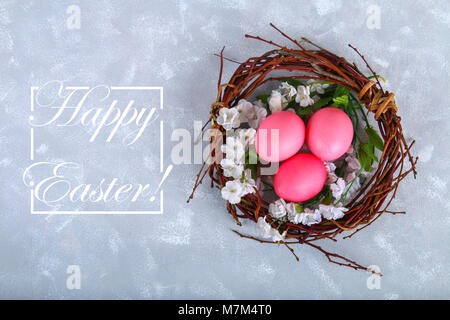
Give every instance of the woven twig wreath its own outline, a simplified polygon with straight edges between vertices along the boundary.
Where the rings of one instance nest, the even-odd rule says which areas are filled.
[[[221,60],[217,100],[212,104],[210,121],[213,129],[218,129],[225,136],[225,130],[215,121],[221,108],[229,108],[235,106],[239,100],[248,98],[259,86],[270,81],[285,81],[289,79],[313,79],[317,81],[329,81],[349,89],[374,117],[378,124],[379,131],[384,142],[384,148],[377,167],[373,175],[360,191],[346,206],[350,209],[339,222],[332,220],[309,226],[285,222],[280,227],[280,232],[286,231],[285,241],[282,242],[298,259],[290,245],[295,243],[306,244],[317,249],[327,256],[330,262],[349,267],[374,272],[336,253],[327,252],[314,242],[320,239],[326,238],[336,241],[335,237],[342,232],[351,232],[343,238],[349,238],[359,231],[369,226],[384,213],[405,213],[389,211],[388,208],[395,196],[400,182],[412,171],[416,176],[415,166],[418,159],[411,155],[410,150],[414,142],[408,145],[403,134],[400,118],[397,114],[398,110],[393,93],[383,90],[378,77],[358,50],[350,45],[364,61],[372,73],[374,81],[365,76],[355,65],[304,38],[300,42],[288,36],[271,24],[271,26],[296,45],[297,49],[291,49],[256,36],[245,35],[246,37],[256,39],[277,47],[259,57],[250,58],[239,65],[228,83],[221,84],[224,59],[229,60],[220,55]],[[273,218],[268,213],[268,203],[264,201],[256,189],[256,194],[249,194],[244,197],[245,201],[238,204],[227,203],[227,209],[239,226],[239,218],[247,218],[255,222],[261,217],[266,217],[269,224]],[[216,143],[225,139],[225,137],[212,136],[210,159],[203,164],[195,182],[193,191],[189,199],[193,197],[195,190],[208,173],[211,179],[211,186],[224,187],[229,178],[225,177],[219,163],[210,160],[215,158]],[[269,77],[270,73],[275,70],[290,71],[289,77]],[[262,243],[273,243],[275,242],[262,240],[233,231],[242,237],[256,240]],[[404,167],[405,158],[409,160],[411,166],[407,171]],[[306,45],[314,47],[307,50]]]

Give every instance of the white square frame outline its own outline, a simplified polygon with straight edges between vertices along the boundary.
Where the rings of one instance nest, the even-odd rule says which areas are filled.
[[[135,214],[139,215],[156,214],[163,214],[164,208],[164,191],[160,189],[160,207],[158,211],[153,210],[149,211],[88,211],[62,211],[40,210],[34,210],[34,188],[31,188],[30,193],[30,211],[32,215],[46,215],[50,214],[63,215],[69,214],[84,215],[97,215],[101,214],[116,215],[131,215]],[[163,91],[163,87],[157,86],[111,86],[110,90],[159,90],[160,94],[160,110],[163,110],[164,104]],[[160,119],[160,173],[163,173],[164,167],[164,160],[163,162],[164,154],[164,121]],[[30,160],[34,162],[34,128],[30,127]],[[34,111],[34,91],[40,88],[37,86],[30,86],[30,110],[31,112],[30,119],[32,119],[32,114]],[[89,90],[91,87],[81,86],[68,86],[64,89],[71,90]]]

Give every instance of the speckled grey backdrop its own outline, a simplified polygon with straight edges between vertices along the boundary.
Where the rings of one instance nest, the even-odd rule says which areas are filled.
[[[299,298],[316,299],[365,298],[373,299],[450,298],[450,253],[449,249],[450,205],[448,194],[450,171],[449,99],[450,5],[447,1],[238,1],[15,1],[3,0],[0,4],[0,263],[0,298],[76,299],[81,298],[193,298]],[[264,52],[268,46],[243,37],[246,32],[287,43],[267,25],[272,21],[294,37],[306,36],[335,52],[361,63],[346,45],[350,42],[364,52],[375,69],[388,79],[387,87],[396,93],[406,136],[418,140],[414,152],[420,156],[418,180],[408,178],[401,187],[392,208],[407,211],[408,215],[384,216],[370,228],[351,239],[333,243],[322,243],[327,249],[337,251],[366,265],[378,265],[384,274],[380,289],[369,290],[366,285],[368,274],[329,264],[324,256],[310,248],[295,248],[302,261],[297,262],[285,248],[239,239],[230,231],[235,225],[225,208],[218,192],[205,185],[200,187],[193,202],[189,206],[185,203],[199,165],[177,165],[164,185],[166,205],[163,216],[136,216],[30,215],[28,190],[22,181],[23,170],[29,165],[29,86],[38,86],[50,80],[62,80],[71,85],[163,86],[165,91],[165,120],[166,156],[171,150],[170,133],[173,128],[186,128],[192,132],[192,120],[206,120],[209,104],[215,99],[218,61],[213,55],[226,45],[226,56],[240,60]],[[66,27],[67,7],[73,4],[81,8],[81,29],[72,31]],[[67,290],[66,285],[68,265],[81,266],[81,290]],[[369,29],[366,22],[370,5],[377,5],[381,11],[380,29]],[[148,136],[140,155],[143,164],[158,153],[159,148]],[[94,168],[109,155],[85,154]],[[242,231],[254,234],[254,226],[245,222]],[[226,64],[225,78],[231,75],[234,65]],[[126,161],[127,153],[122,153],[119,160]],[[112,163],[106,170],[117,170]],[[56,134],[48,144],[58,141]],[[142,167],[128,170],[146,170]]]

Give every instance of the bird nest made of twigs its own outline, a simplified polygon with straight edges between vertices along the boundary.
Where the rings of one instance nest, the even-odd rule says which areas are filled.
[[[401,123],[393,93],[383,90],[380,79],[357,49],[349,45],[362,59],[372,74],[366,77],[357,66],[304,38],[298,41],[290,37],[272,24],[270,25],[295,45],[295,50],[256,36],[246,35],[246,37],[265,42],[276,48],[258,57],[252,57],[241,63],[223,57],[223,49],[220,55],[220,68],[217,99],[211,106],[209,122],[215,133],[210,135],[211,149],[197,176],[192,193],[188,201],[193,197],[194,192],[207,174],[211,179],[211,185],[223,189],[228,181],[234,179],[225,175],[219,159],[220,147],[226,140],[227,131],[219,120],[221,109],[236,107],[240,101],[250,98],[261,85],[271,82],[313,81],[317,83],[327,83],[348,90],[350,99],[354,99],[352,106],[359,105],[367,109],[361,113],[366,113],[365,117],[372,115],[378,127],[377,134],[383,142],[378,146],[380,155],[370,175],[355,194],[346,203],[346,212],[338,219],[323,220],[319,223],[309,225],[276,218],[268,212],[270,204],[261,194],[261,190],[255,186],[253,191],[246,193],[238,203],[227,202],[226,208],[239,226],[239,219],[244,218],[257,222],[263,218],[265,223],[275,228],[283,238],[271,241],[233,231],[240,236],[264,243],[278,243],[285,246],[298,258],[291,246],[296,243],[309,245],[326,255],[330,262],[356,269],[374,271],[338,254],[328,252],[316,244],[316,240],[325,239],[336,241],[336,236],[345,232],[349,233],[343,238],[348,238],[370,225],[384,213],[405,213],[389,211],[388,208],[395,196],[400,182],[411,172],[416,175],[417,158],[411,155],[410,150],[414,142],[408,144],[403,133]],[[228,82],[222,84],[222,75],[224,60],[229,60],[239,65]],[[407,160],[411,166],[406,169],[404,165]],[[277,76],[268,75],[277,70]],[[279,77],[280,72],[290,73]]]

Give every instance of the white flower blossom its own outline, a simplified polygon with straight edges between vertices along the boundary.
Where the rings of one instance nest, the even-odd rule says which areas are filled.
[[[357,157],[353,155],[349,155],[344,159],[347,163],[345,179],[345,180],[349,186],[352,182],[352,185],[348,193],[347,198],[350,198],[357,193],[361,186],[360,184],[359,177],[357,177],[358,172],[360,172],[361,168],[361,166]]]
[[[355,171],[350,171],[352,172],[348,172],[345,177],[345,182],[349,183],[350,182],[354,179],[356,178],[356,176],[357,172]]]
[[[254,189],[256,186],[255,180],[252,178],[251,173],[251,169],[245,169],[244,174],[242,180],[244,181],[242,182],[243,188],[243,195],[255,193],[255,189]]]
[[[319,223],[322,221],[322,217],[318,209],[313,210],[305,207],[304,212],[302,212],[299,216],[299,222],[302,224],[309,226]]]
[[[243,164],[236,164],[233,160],[226,158],[225,158],[221,160],[220,164],[226,177],[232,177],[235,179],[241,179],[244,168]]]
[[[324,164],[327,170],[327,177],[326,184],[328,185],[334,183],[337,179],[338,178],[336,174],[335,173],[336,165],[332,162],[330,162],[324,161]]]
[[[352,199],[359,191],[361,187],[360,181],[359,177],[356,177],[355,179],[349,182],[346,186],[346,190],[349,189],[348,193],[347,194],[346,199]]]
[[[286,99],[279,91],[275,90],[271,91],[271,95],[268,100],[269,108],[272,114],[283,110],[283,109],[287,104],[288,101]]]
[[[226,154],[226,158],[231,160],[239,164],[243,163],[245,159],[244,160],[245,152],[245,148],[238,138],[234,137],[227,137],[226,140],[226,144],[221,145],[221,151]]]
[[[239,118],[241,122],[248,122],[247,114],[249,109],[253,108],[253,107],[252,103],[244,99],[241,99],[238,103],[235,108],[236,108],[239,114]]]
[[[285,100],[289,100],[296,95],[297,91],[296,91],[295,87],[294,87],[286,82],[282,82],[280,88],[279,86],[279,90],[281,94],[285,99]]]
[[[254,103],[253,101],[253,105],[258,107],[266,109],[266,104],[261,100],[260,99],[256,100]]]
[[[345,160],[347,163],[347,169],[353,171],[357,171],[361,169],[361,166],[359,161],[357,157],[356,156],[348,155],[345,159]]]
[[[290,203],[286,203],[285,208],[288,215],[288,219],[290,219],[290,216],[293,216],[296,212],[297,214],[297,210],[295,204],[297,203],[293,202],[288,202]]]
[[[272,239],[275,242],[285,241],[284,240],[287,233],[287,231],[284,231],[283,234],[280,234],[278,230],[273,228],[272,229],[271,233]]]
[[[344,179],[340,178],[338,180],[335,184],[330,185],[330,189],[331,189],[333,193],[333,197],[337,200],[341,199],[342,194],[346,193],[346,197],[343,201],[344,204],[349,200],[353,199],[356,194],[360,192],[361,186],[359,177],[355,177],[354,179],[348,181],[350,182],[346,183],[346,185]],[[339,186],[336,185],[339,183]]]
[[[285,216],[286,214],[286,207],[285,209],[286,204],[284,200],[283,199],[279,199],[274,202],[269,204],[269,214],[274,217],[277,218],[281,218]]]
[[[300,85],[297,89],[297,94],[295,100],[296,102],[300,104],[301,107],[306,107],[314,104],[315,103],[313,99],[310,96],[310,91],[309,86],[304,86]]]
[[[254,144],[256,134],[256,130],[252,128],[248,128],[250,129],[240,129],[236,130],[237,134],[237,136],[242,144],[245,146],[248,146]]]
[[[250,127],[254,129],[256,129],[260,126],[261,122],[265,119],[267,115],[267,111],[265,107],[263,107],[256,105],[252,105],[252,107],[247,109],[246,112],[246,116]]]
[[[344,179],[340,178],[338,178],[334,184],[333,182],[330,186],[330,188],[332,192],[333,197],[337,200],[339,200],[343,193],[344,193],[346,185]]]
[[[221,193],[223,198],[228,201],[232,204],[236,204],[240,202],[241,200],[242,193],[243,189],[242,184],[237,180],[232,180],[226,182],[225,186],[221,189]]]
[[[312,79],[308,81],[308,84],[310,84],[310,91],[312,92],[316,92],[320,94],[324,94],[325,92],[324,88],[325,89],[329,87],[329,84],[325,83],[320,83],[314,82],[316,81]]]
[[[291,202],[287,204],[286,205],[286,209],[289,221],[296,224],[299,224],[302,220],[303,219],[302,212],[298,212],[297,209],[296,203],[292,202]]]
[[[303,220],[303,214],[301,213],[296,213],[292,215],[291,215],[289,219],[289,221],[295,224],[300,224]]]
[[[337,174],[334,172],[329,172],[331,173],[327,173],[327,178],[326,183],[327,185],[331,185],[331,184],[335,183],[338,178]]]
[[[217,118],[217,123],[222,126],[226,131],[231,130],[231,129],[239,127],[240,123],[240,118],[238,110],[235,108],[221,108],[219,111],[219,115]]]
[[[320,204],[318,209],[321,214],[325,219],[332,220],[337,220],[343,217],[345,212],[349,210],[348,209],[344,207],[336,207],[332,205],[328,205]]]
[[[336,166],[333,162],[325,161],[324,160],[324,164],[327,170],[327,172],[334,172],[336,168]]]
[[[366,179],[369,178],[371,178],[375,172],[375,170],[372,170],[368,172],[364,170],[363,170],[360,175],[360,177],[362,177]]]
[[[276,242],[281,241],[283,241],[287,233],[286,231],[281,235],[278,230],[275,229],[271,227],[271,225],[267,222],[266,221],[266,217],[259,217],[256,226],[257,232],[259,233],[262,238],[272,238],[272,240]]]
[[[272,228],[269,223],[266,222],[266,217],[259,217],[256,226],[257,232],[259,233],[261,237],[266,238],[270,238],[272,233]]]

